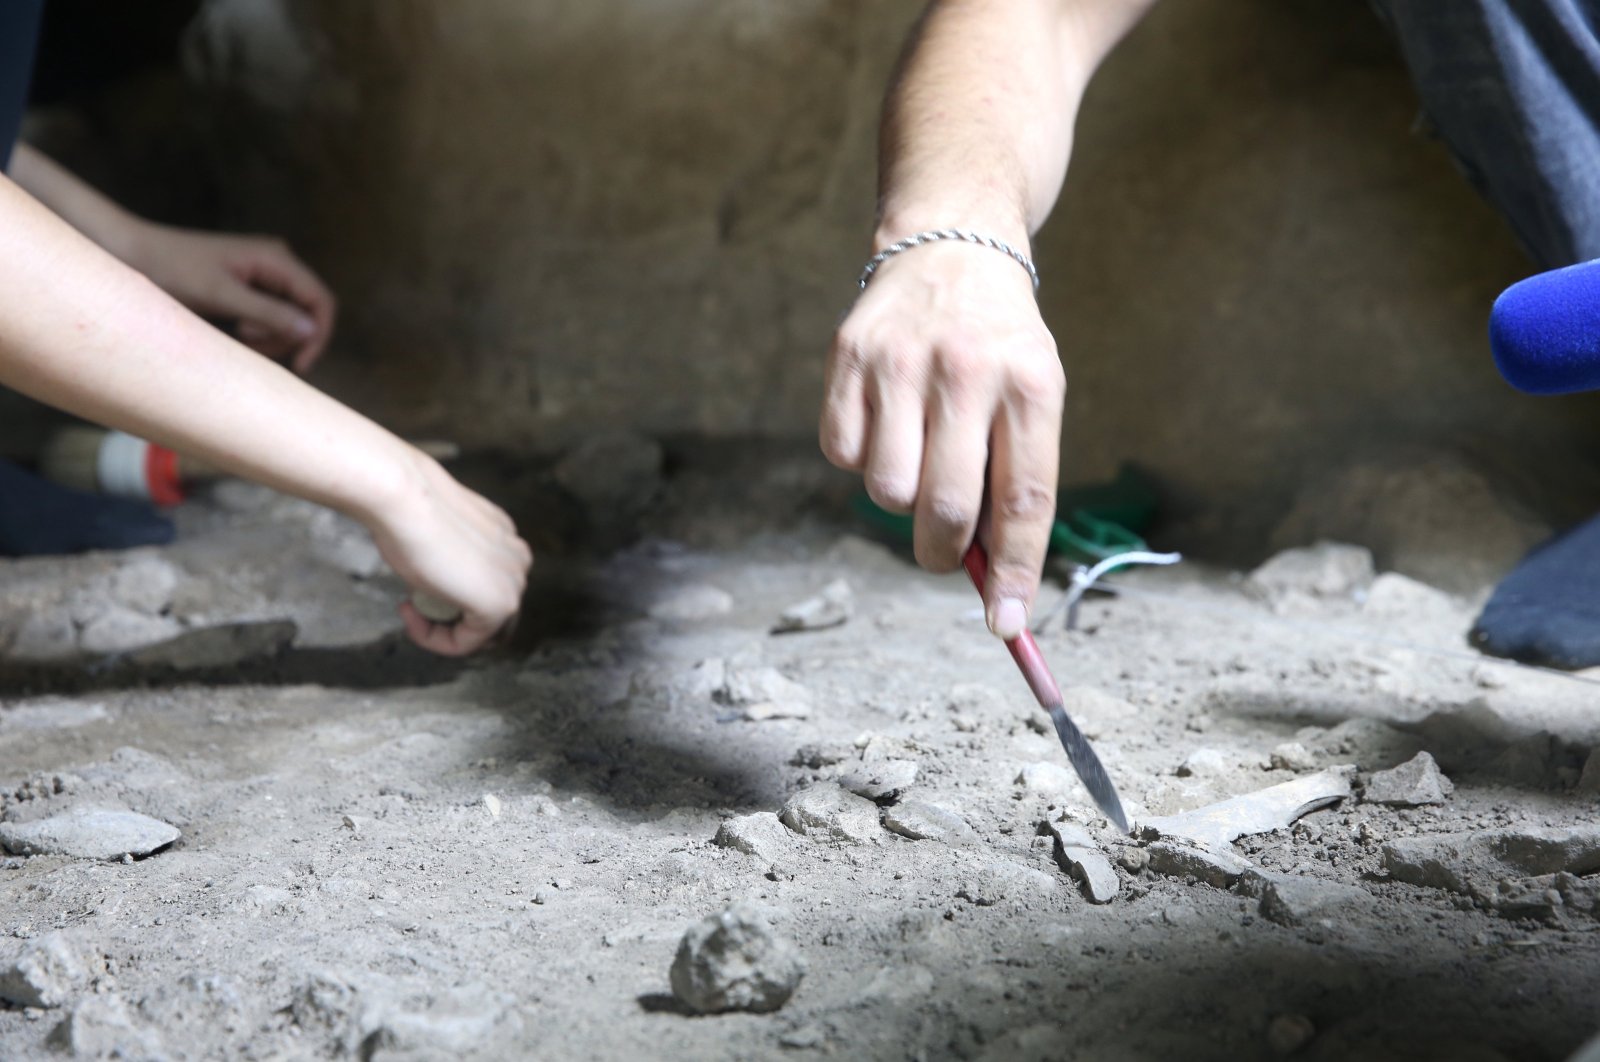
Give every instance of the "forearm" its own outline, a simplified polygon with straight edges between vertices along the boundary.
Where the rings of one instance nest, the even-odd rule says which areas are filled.
[[[94,242],[120,259],[127,260],[131,251],[130,243],[141,220],[39,151],[22,142],[14,148],[7,175],[21,188]]]
[[[369,522],[404,495],[411,452],[400,440],[204,323],[139,275],[101,251],[9,181],[0,177],[0,234],[7,251],[0,259],[0,290],[6,293],[6,311],[0,315],[0,383],[106,426],[119,428],[215,464],[231,472],[332,507]]]
[[[930,7],[890,90],[881,129],[879,245],[926,228],[963,227],[978,229],[1023,247],[1051,211],[1065,177],[1079,102],[1093,70],[1154,0],[937,0]]]

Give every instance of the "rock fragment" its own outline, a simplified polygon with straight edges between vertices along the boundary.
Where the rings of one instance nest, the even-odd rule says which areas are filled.
[[[648,614],[654,619],[668,621],[691,621],[707,619],[730,612],[733,605],[733,598],[727,592],[708,584],[690,584],[675,589],[660,597],[649,607]]]
[[[1299,598],[1350,598],[1371,583],[1374,577],[1374,563],[1371,551],[1364,547],[1320,540],[1312,546],[1287,549],[1277,553],[1249,574],[1245,585],[1255,595],[1277,605]]]
[[[129,608],[152,615],[159,614],[170,606],[183,573],[168,560],[157,554],[136,554],[131,556],[109,576],[105,590],[110,599]]]
[[[839,579],[828,584],[818,594],[785,608],[770,631],[775,634],[826,629],[845,624],[853,613],[853,592],[847,580]]]
[[[1145,836],[1153,838],[1184,838],[1216,851],[1224,850],[1238,837],[1286,828],[1305,814],[1329,806],[1350,795],[1349,771],[1337,767],[1180,814],[1149,819],[1141,825]]]
[[[94,859],[118,859],[126,855],[143,856],[171,844],[181,836],[181,832],[170,824],[124,808],[106,807],[78,807],[59,814],[29,822],[0,822],[0,845],[17,855],[62,855]]]
[[[716,1013],[734,1010],[768,1012],[777,1010],[790,999],[805,974],[805,961],[793,944],[775,933],[765,912],[755,904],[740,902],[690,928],[683,937],[670,971],[671,989],[678,1000],[697,1013]]]
[[[971,868],[955,895],[979,907],[993,906],[1005,898],[1029,898],[1053,893],[1058,887],[1058,878],[1045,872],[1004,859],[993,859]]]
[[[881,801],[894,799],[914,782],[919,772],[918,764],[914,761],[905,759],[886,759],[853,767],[840,776],[839,782],[844,788],[857,795],[873,801]]]
[[[1218,888],[1227,888],[1254,868],[1251,864],[1228,851],[1213,850],[1205,847],[1168,841],[1157,841],[1148,846],[1147,868],[1152,872],[1170,877],[1190,877]]]
[[[1368,780],[1363,796],[1364,802],[1406,807],[1445,803],[1455,786],[1440,770],[1436,762],[1428,752],[1422,751],[1408,761],[1393,768],[1375,773]]]
[[[114,993],[87,995],[74,1005],[66,1020],[51,1034],[51,1041],[75,1056],[84,1058],[157,1059],[171,1057],[154,1029],[136,1021],[134,1012],[120,994]]]
[[[1317,763],[1316,757],[1299,742],[1285,742],[1273,748],[1268,756],[1272,769],[1300,772],[1316,769]]]
[[[1284,926],[1302,926],[1331,911],[1352,906],[1370,905],[1372,896],[1361,887],[1312,877],[1274,875],[1262,877],[1259,887],[1261,914],[1269,920]]]
[[[1600,871],[1600,824],[1568,828],[1528,828],[1483,832],[1467,832],[1395,839],[1382,847],[1382,865],[1396,881],[1466,894],[1471,892],[1473,882],[1561,873],[1584,875]]]
[[[979,839],[968,823],[957,813],[940,805],[923,801],[909,800],[884,809],[881,816],[882,825],[890,831],[913,840],[931,840],[948,844],[975,844]]]
[[[811,691],[770,667],[730,668],[725,670],[721,683],[713,693],[713,699],[738,710],[739,717],[752,721],[775,719],[802,719],[810,716],[812,709]]]
[[[85,613],[86,618],[79,621],[78,644],[83,651],[95,654],[108,654],[126,652],[172,638],[183,630],[182,625],[170,616],[152,615],[120,605],[100,602],[93,612]]]
[[[90,968],[74,944],[61,932],[52,932],[28,942],[17,957],[0,965],[0,998],[17,1006],[51,1008],[60,1007],[85,987],[90,977]]]
[[[863,844],[877,840],[880,834],[879,809],[870,801],[846,791],[836,784],[823,783],[801,791],[788,800],[779,813],[780,822],[795,832],[819,840],[828,840],[851,844]]]
[[[712,840],[715,845],[736,850],[769,862],[776,862],[793,853],[797,843],[793,832],[784,826],[776,814],[769,812],[758,812],[724,820]]]
[[[1068,822],[1049,822],[1044,825],[1055,841],[1054,855],[1057,862],[1079,885],[1086,898],[1093,904],[1107,904],[1116,897],[1120,890],[1120,880],[1110,862],[1089,834],[1079,826]]]
[[[1192,750],[1175,771],[1178,777],[1199,777],[1219,775],[1227,771],[1229,765],[1225,754],[1216,748],[1202,747]]]
[[[1381,849],[1382,867],[1396,880],[1415,885],[1463,893],[1467,891],[1467,882],[1463,875],[1467,861],[1465,853],[1473,848],[1471,834],[1401,838],[1385,843]]]
[[[493,1056],[499,1053],[490,1047],[500,1036],[513,1034],[522,1025],[508,996],[479,983],[429,993],[424,1001],[380,994],[368,1000],[360,1016],[360,1046],[363,1057],[416,1059],[429,1058],[460,1058],[480,1054]]]
[[[1016,777],[1014,782],[1029,792],[1047,796],[1053,796],[1068,793],[1080,785],[1076,776],[1070,768],[1048,761],[1042,761],[1025,765]]]

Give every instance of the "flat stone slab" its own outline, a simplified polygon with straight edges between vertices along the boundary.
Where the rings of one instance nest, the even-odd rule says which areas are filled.
[[[62,855],[93,859],[119,859],[125,855],[143,856],[171,844],[181,836],[181,831],[166,822],[129,810],[105,807],[79,807],[44,819],[20,823],[0,823],[0,844],[12,853],[24,855]]]
[[[929,840],[950,844],[975,844],[979,838],[962,816],[943,806],[924,801],[908,800],[883,810],[881,820],[885,829],[913,840]]]
[[[1086,831],[1074,824],[1065,822],[1052,822],[1045,824],[1055,840],[1055,857],[1057,862],[1078,883],[1085,897],[1093,904],[1106,904],[1120,893],[1120,880],[1108,859]]]
[[[1191,811],[1147,820],[1141,824],[1142,832],[1148,839],[1185,839],[1215,852],[1224,850],[1238,837],[1284,829],[1305,814],[1331,805],[1350,796],[1352,768],[1336,767]]]
[[[840,776],[839,781],[842,786],[857,795],[875,801],[890,800],[912,785],[919,773],[919,766],[915,761],[904,759],[886,759],[853,767]]]
[[[1366,890],[1354,885],[1308,877],[1277,875],[1261,875],[1257,884],[1260,895],[1259,911],[1268,920],[1287,926],[1301,926],[1339,909],[1371,905],[1373,898]]]
[[[1534,828],[1480,832],[1465,832],[1398,839],[1382,846],[1382,863],[1393,879],[1406,883],[1466,894],[1472,892],[1474,884],[1485,885],[1501,879],[1564,873],[1582,876],[1600,870],[1600,824],[1569,828]]]
[[[1158,841],[1149,845],[1147,866],[1154,873],[1170,877],[1190,877],[1218,888],[1227,888],[1255,869],[1252,864],[1228,851],[1220,851],[1173,841]]]

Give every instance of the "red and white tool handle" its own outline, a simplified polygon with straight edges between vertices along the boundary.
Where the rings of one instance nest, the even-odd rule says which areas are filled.
[[[1048,708],[1062,704],[1062,695],[1031,633],[1025,628],[1019,635],[1005,642],[1008,649],[1041,706]],[[988,557],[982,545],[975,539],[962,559],[964,566],[977,591],[982,595],[988,570]]]

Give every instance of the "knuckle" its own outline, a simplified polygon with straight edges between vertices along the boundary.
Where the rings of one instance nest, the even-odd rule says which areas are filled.
[[[859,470],[859,455],[857,449],[850,447],[840,432],[831,426],[825,426],[819,437],[821,450],[827,460],[835,467],[848,471]]]
[[[1013,401],[1035,408],[1054,408],[1060,406],[1064,398],[1066,387],[1064,370],[1057,358],[1032,357],[1015,363],[1010,370],[1010,388]]]
[[[907,478],[893,473],[873,472],[865,477],[866,490],[870,498],[879,505],[892,511],[903,512],[910,510],[916,504],[917,484]]]
[[[1054,518],[1055,492],[1053,487],[1039,480],[1024,480],[1005,486],[996,500],[998,514],[1007,521],[1026,522],[1044,522]]]
[[[939,490],[926,499],[924,515],[931,529],[948,535],[965,531],[975,524],[977,517],[977,507],[967,497],[951,492]]]
[[[893,345],[882,348],[877,360],[879,370],[885,382],[894,387],[919,390],[927,373],[927,358],[923,352],[904,345]]]
[[[867,370],[868,362],[865,346],[854,333],[841,330],[836,337],[832,351],[833,364],[836,372],[857,377],[864,376]]]

